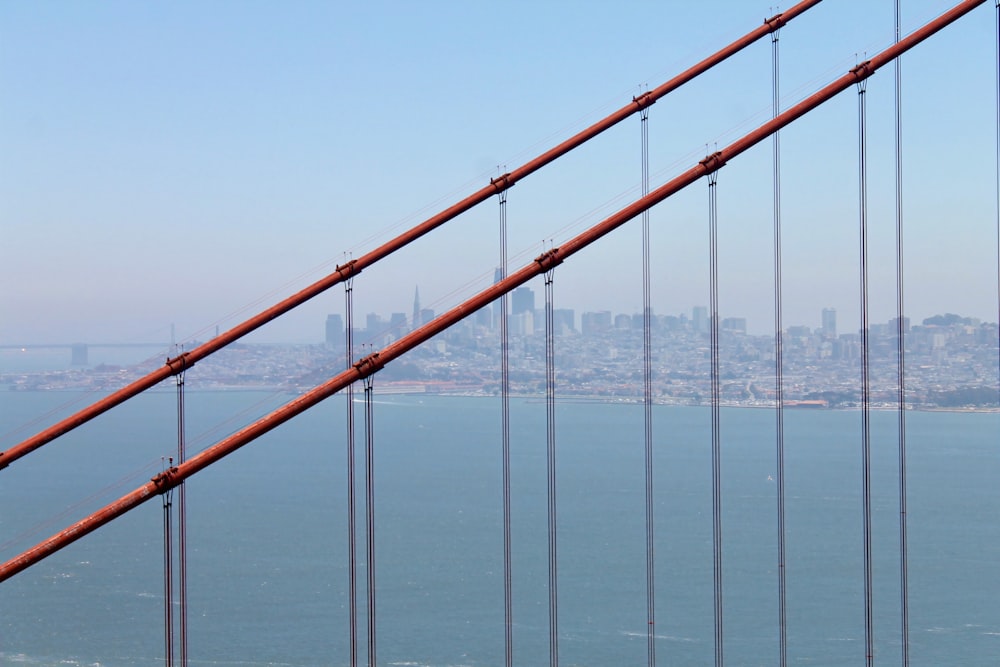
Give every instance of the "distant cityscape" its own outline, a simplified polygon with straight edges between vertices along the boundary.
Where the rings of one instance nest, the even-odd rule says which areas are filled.
[[[998,324],[947,313],[914,324],[904,318],[907,405],[920,409],[995,409],[998,405]],[[643,395],[643,314],[613,313],[607,310],[581,313],[578,323],[573,309],[553,310],[557,394],[565,398],[640,401]],[[441,393],[493,395],[500,391],[499,300],[385,367],[376,377],[375,390],[387,393]],[[310,388],[345,368],[346,325],[340,313],[326,317],[324,344],[272,345],[235,343],[187,371],[188,387],[217,390],[258,389],[297,392]],[[838,332],[836,309],[822,308],[819,328],[788,326],[782,338],[783,400],[791,407],[853,408],[860,404],[861,334]],[[710,316],[707,307],[694,306],[690,315],[649,315],[652,350],[652,388],[656,404],[704,405],[710,395]],[[726,405],[767,406],[775,402],[775,336],[748,334],[745,317],[720,318],[720,369],[722,400]],[[545,372],[544,313],[536,307],[534,290],[524,286],[511,292],[508,321],[511,391],[518,396],[544,394]],[[141,367],[97,366],[59,370],[4,372],[0,384],[12,390],[49,390],[112,389],[150,370],[163,360]],[[897,324],[895,319],[869,326],[871,398],[877,407],[894,407],[898,401]],[[353,327],[354,359],[379,349],[434,318],[434,311],[421,307],[417,291],[412,313],[366,314],[364,327]]]

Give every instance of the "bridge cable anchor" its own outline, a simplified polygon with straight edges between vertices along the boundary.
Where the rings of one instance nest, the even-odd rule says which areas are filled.
[[[716,151],[698,162],[706,170],[706,174],[713,173],[717,171],[726,165],[726,161],[723,157],[723,153],[720,151]]]

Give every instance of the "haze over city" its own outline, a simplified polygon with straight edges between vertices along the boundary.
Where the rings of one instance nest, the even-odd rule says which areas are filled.
[[[762,22],[761,7],[731,0],[700,3],[605,3],[491,5],[299,2],[280,6],[265,4],[4,3],[0,10],[0,216],[5,238],[0,251],[0,343],[155,340],[203,338],[242,320],[534,156]],[[905,313],[916,321],[945,311],[996,321],[996,248],[985,242],[997,224],[989,196],[968,197],[994,188],[989,22],[973,16],[903,58],[904,209],[907,281]],[[855,94],[845,93],[782,133],[785,323],[817,327],[821,307],[836,307],[842,331],[856,330],[858,305],[857,140]],[[639,196],[639,120],[624,123],[509,191],[511,266],[518,267]],[[654,187],[770,117],[770,44],[767,39],[653,106],[650,113],[651,179]],[[360,276],[355,281],[356,313],[406,311],[418,284],[425,304],[439,312],[490,283],[499,257],[497,207],[487,203]],[[752,333],[767,333],[772,323],[770,143],[729,163],[720,174],[720,313],[745,318]],[[859,2],[824,3],[780,32],[782,106],[788,106],[893,41],[891,7]],[[707,302],[707,189],[696,184],[653,210],[653,311],[675,315]],[[868,81],[873,321],[886,321],[895,311],[892,201],[892,77],[887,71]],[[557,308],[640,312],[637,221],[558,268],[556,279]],[[343,311],[339,287],[251,336],[251,341],[317,342],[326,313]],[[947,7],[948,1],[904,2],[904,34]]]

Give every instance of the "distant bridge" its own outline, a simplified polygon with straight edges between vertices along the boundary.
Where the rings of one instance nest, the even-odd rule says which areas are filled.
[[[71,365],[89,365],[89,350],[94,348],[117,349],[133,349],[137,348],[152,349],[157,348],[166,350],[170,347],[170,343],[48,343],[40,344],[26,343],[21,345],[13,344],[0,344],[0,350],[21,350],[26,351],[60,349],[68,349],[71,354]]]

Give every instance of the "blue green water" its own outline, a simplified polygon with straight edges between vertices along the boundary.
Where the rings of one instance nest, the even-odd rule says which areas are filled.
[[[347,665],[348,654],[345,402],[338,396],[189,481],[190,665]],[[503,589],[499,404],[496,399],[414,396],[378,397],[375,418],[377,652],[379,665],[475,667],[503,664]],[[908,415],[911,665],[996,665],[1000,660],[1000,486],[1000,414],[913,413]],[[557,411],[559,650],[561,664],[600,667],[646,664],[644,486],[641,406],[560,402]],[[162,664],[162,509],[158,498],[0,586],[0,662],[4,664],[136,667]],[[860,413],[798,410],[786,414],[787,544],[789,661],[795,665],[858,665],[864,658]],[[175,396],[166,390],[139,398],[0,472],[0,558],[7,559],[150,478],[174,448]],[[657,407],[655,418],[657,664],[701,665],[713,662],[712,544],[709,412],[701,408]],[[774,415],[766,410],[730,409],[722,411],[725,653],[729,665],[777,665],[777,556]],[[515,399],[512,420],[514,646],[516,665],[548,664],[546,492],[544,404]],[[895,414],[878,412],[873,418],[876,663],[898,665],[900,653],[897,459]],[[191,393],[187,402],[189,441],[196,452],[287,398],[251,392]],[[72,393],[9,393],[0,402],[3,431],[76,398]],[[365,655],[364,586],[359,587],[362,662]],[[4,448],[30,432],[4,435]]]

